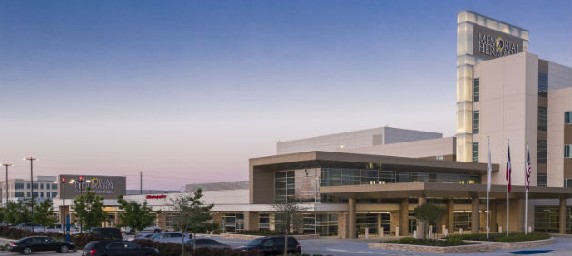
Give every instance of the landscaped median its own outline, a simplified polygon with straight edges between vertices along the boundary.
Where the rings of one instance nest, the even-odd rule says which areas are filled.
[[[549,234],[541,233],[530,233],[525,235],[524,233],[508,233],[510,235],[495,233],[490,235],[488,240],[485,234],[452,235],[444,239],[434,240],[418,239],[407,237],[398,240],[375,243],[369,243],[369,248],[373,248],[389,250],[396,250],[417,252],[438,253],[458,253],[481,252],[495,251],[501,249],[509,250],[536,247],[553,243],[554,241]]]

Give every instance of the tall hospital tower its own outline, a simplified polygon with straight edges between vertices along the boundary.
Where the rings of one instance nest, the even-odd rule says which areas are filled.
[[[540,59],[536,55],[528,52],[528,30],[472,12],[464,11],[458,14],[457,75],[457,133],[456,156],[458,162],[487,162],[488,143],[490,143],[492,162],[501,164],[502,169],[506,168],[508,146],[510,145],[511,163],[513,168],[512,183],[516,185],[525,185],[526,154],[530,152],[533,174],[530,180],[531,186],[572,187],[572,127],[571,123],[572,97],[572,68]],[[501,184],[505,182],[505,172],[500,172],[493,176],[493,184]]]

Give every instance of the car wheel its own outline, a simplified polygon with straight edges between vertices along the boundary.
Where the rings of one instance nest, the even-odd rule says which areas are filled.
[[[66,245],[62,245],[59,250],[59,252],[63,253],[67,253],[69,250],[69,249]]]
[[[32,252],[31,248],[24,248],[23,253],[24,254],[28,255],[32,253]]]

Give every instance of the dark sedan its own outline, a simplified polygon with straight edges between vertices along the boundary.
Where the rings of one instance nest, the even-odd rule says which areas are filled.
[[[22,253],[25,254],[30,254],[33,252],[54,251],[58,252],[65,253],[71,250],[75,250],[75,246],[73,243],[58,241],[50,237],[44,236],[34,236],[23,238],[14,242],[9,242],[9,251]]]
[[[195,239],[187,240],[186,245],[191,246],[193,246],[193,242],[195,245],[195,249],[201,249],[205,248],[213,250],[232,250],[231,246],[228,245],[209,238],[199,238]]]
[[[126,241],[118,241],[120,240],[112,241],[109,240],[105,241],[94,241],[87,244],[84,248],[82,256],[143,256],[156,256],[160,255],[158,250],[156,248],[148,247],[143,247],[139,245],[132,242]]]
[[[285,240],[284,236],[269,236],[255,239],[250,242],[246,245],[235,248],[236,251],[243,253],[255,253],[258,255],[268,256],[271,255],[284,255]],[[289,236],[287,242],[287,253],[297,254],[301,254],[301,246],[299,242],[293,237]]]

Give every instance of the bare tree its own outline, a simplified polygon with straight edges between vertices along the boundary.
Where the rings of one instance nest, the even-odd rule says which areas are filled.
[[[272,206],[276,211],[275,220],[282,225],[277,225],[278,230],[284,232],[284,255],[287,255],[288,251],[288,234],[291,233],[302,230],[303,226],[303,217],[302,213],[307,209],[307,207],[298,202],[285,202],[281,203],[276,203]]]

